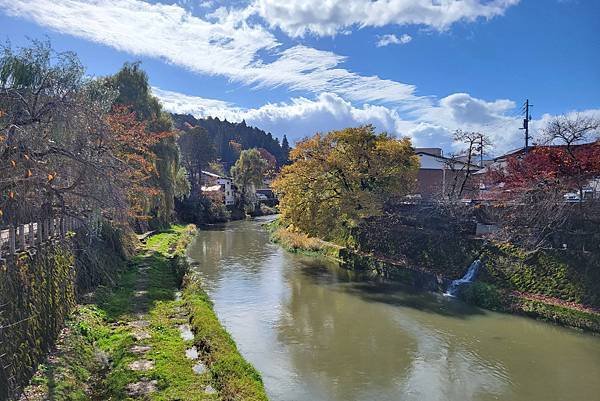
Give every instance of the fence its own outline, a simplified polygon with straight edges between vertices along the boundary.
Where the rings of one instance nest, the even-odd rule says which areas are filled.
[[[4,229],[0,230],[0,260],[3,256],[10,255],[14,255],[18,252],[24,251],[37,245],[41,245],[49,240],[56,238],[63,238],[67,232],[79,228],[84,224],[81,221],[70,216],[63,216],[59,218],[44,219],[37,222],[31,222],[27,224],[11,225]]]

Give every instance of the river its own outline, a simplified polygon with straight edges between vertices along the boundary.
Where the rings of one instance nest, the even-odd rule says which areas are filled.
[[[587,334],[522,317],[485,311],[439,295],[414,291],[399,284],[370,279],[340,268],[333,262],[289,253],[272,243],[258,221],[237,222],[201,230],[189,249],[189,255],[195,262],[220,319],[236,341],[241,352],[261,373],[271,401],[443,401],[499,400],[508,401],[600,401],[600,337]]]

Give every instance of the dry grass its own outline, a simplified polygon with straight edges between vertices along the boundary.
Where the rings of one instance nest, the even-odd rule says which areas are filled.
[[[315,252],[322,252],[326,250],[325,244],[320,239],[309,237],[307,234],[290,231],[284,228],[277,228],[273,234],[273,239],[286,248],[293,250],[301,250]]]

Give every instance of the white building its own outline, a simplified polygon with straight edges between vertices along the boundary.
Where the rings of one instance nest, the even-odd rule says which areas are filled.
[[[231,206],[235,204],[235,188],[231,178],[222,176],[206,171],[202,171],[201,183],[202,182],[201,190],[203,194],[215,200],[220,200],[227,206]]]

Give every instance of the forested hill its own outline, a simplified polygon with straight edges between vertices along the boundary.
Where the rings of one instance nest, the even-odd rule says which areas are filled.
[[[257,128],[246,125],[245,121],[238,123],[234,123],[210,117],[198,119],[191,115],[187,114],[174,114],[172,115],[176,128],[186,131],[191,128],[199,126],[205,129],[214,143],[217,153],[217,157],[228,165],[232,165],[236,160],[239,154],[239,149],[263,148],[273,155],[276,159],[279,167],[287,162],[289,147],[286,136],[280,144],[279,138],[274,138],[271,134]]]

